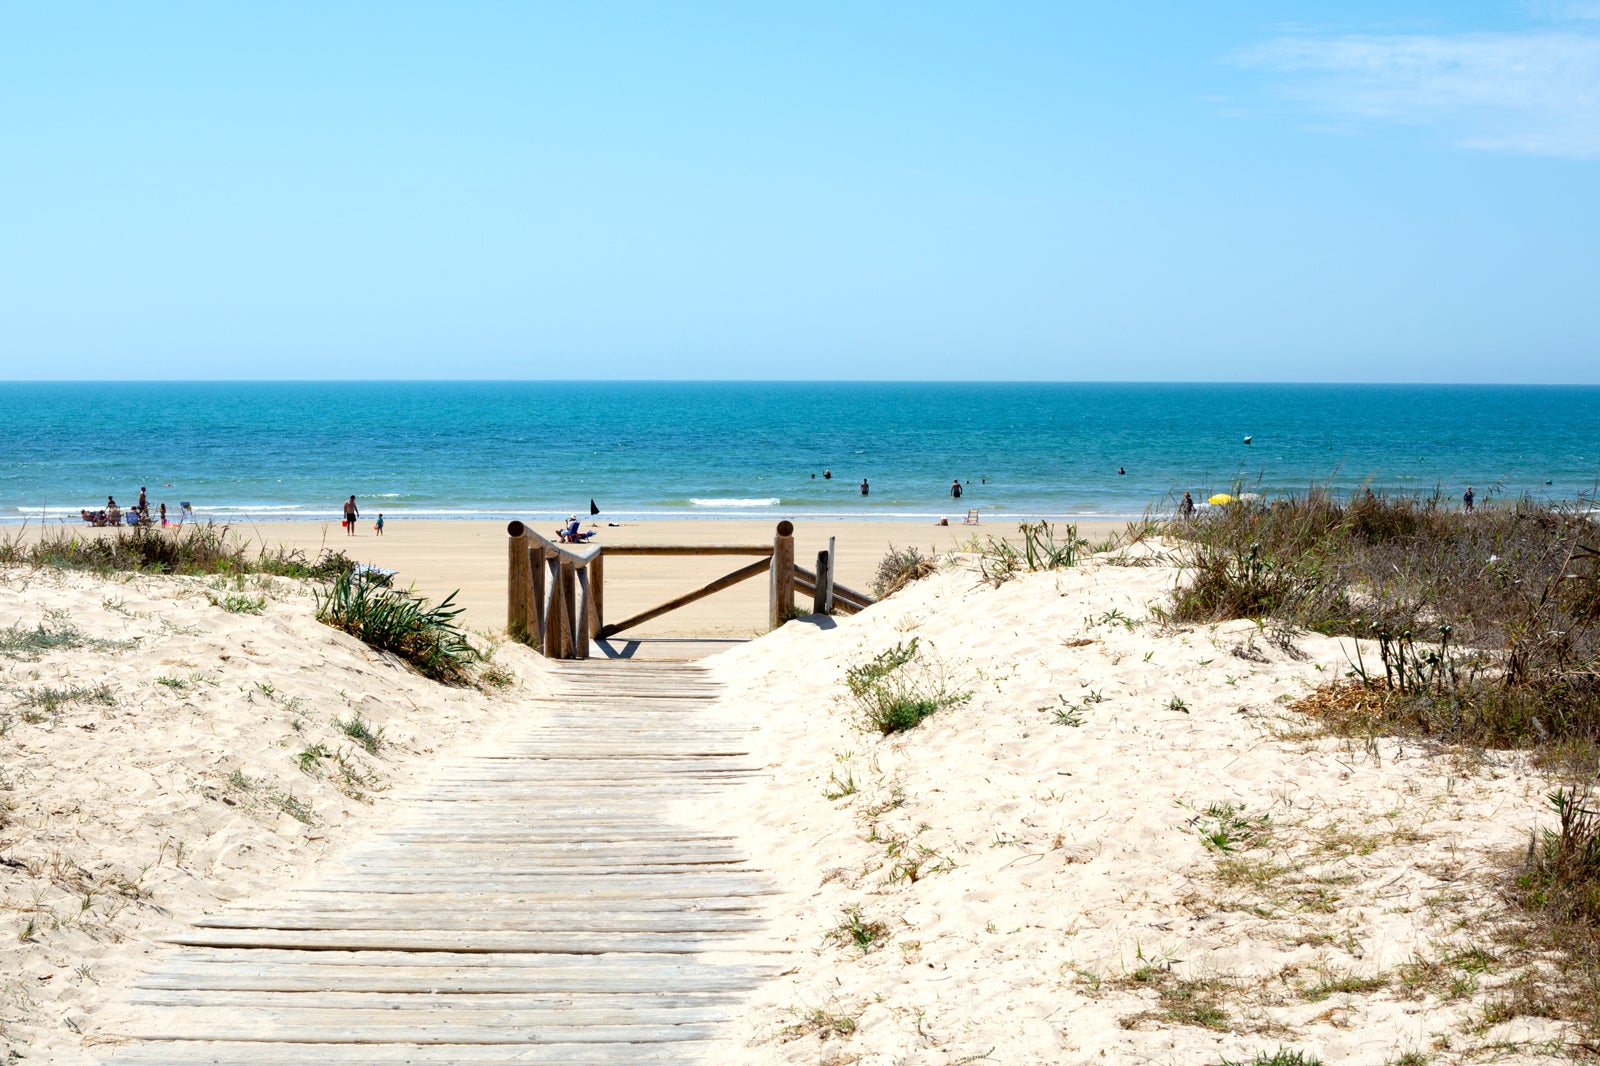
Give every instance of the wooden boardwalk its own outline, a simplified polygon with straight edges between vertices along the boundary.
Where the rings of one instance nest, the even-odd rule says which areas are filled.
[[[674,801],[720,804],[734,781],[757,771],[748,757],[747,728],[708,719],[716,687],[695,663],[589,661],[560,665],[561,694],[531,702],[527,730],[499,751],[447,765],[423,792],[398,803],[392,827],[349,851],[315,882],[209,916],[170,940],[173,946],[102,1019],[90,1037],[95,1053],[107,1064],[446,1064],[559,1064],[694,1063],[757,980],[783,967],[780,953],[760,938],[764,880],[732,839],[670,821],[664,811]]]

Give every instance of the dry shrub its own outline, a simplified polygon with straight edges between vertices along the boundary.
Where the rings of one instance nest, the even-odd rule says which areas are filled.
[[[880,599],[889,596],[915,581],[936,573],[936,566],[933,560],[925,557],[914,547],[898,549],[891,545],[890,550],[880,562],[873,583],[874,594]]]

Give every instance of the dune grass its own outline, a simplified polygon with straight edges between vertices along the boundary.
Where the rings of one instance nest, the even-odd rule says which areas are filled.
[[[1506,872],[1505,897],[1512,907],[1496,934],[1526,966],[1510,992],[1492,1005],[1497,1015],[1542,1014],[1575,1023],[1580,1043],[1600,1045],[1600,799],[1590,790],[1600,767],[1600,527],[1585,503],[1573,508],[1522,500],[1466,515],[1438,498],[1386,497],[1363,493],[1344,501],[1316,490],[1269,506],[1230,506],[1162,531],[1177,547],[1185,574],[1162,615],[1172,623],[1199,623],[1246,617],[1361,639],[1352,643],[1350,677],[1325,684],[1292,705],[1348,736],[1407,735],[1474,749],[1523,749],[1567,784],[1549,797],[1558,826],[1536,835],[1521,863]],[[1538,962],[1553,956],[1562,961],[1555,970]]]
[[[400,656],[426,677],[449,684],[470,684],[470,668],[480,657],[455,621],[464,609],[453,607],[454,593],[436,605],[408,591],[392,589],[381,582],[348,571],[335,577],[330,584],[315,593],[317,619],[325,624],[349,633],[371,646]]]
[[[314,558],[299,549],[261,547],[252,553],[247,542],[233,534],[228,526],[209,524],[165,528],[144,526],[116,529],[101,536],[67,528],[50,530],[34,540],[17,533],[0,540],[0,564],[87,571],[95,573],[136,572],[191,575],[235,575],[259,573],[285,577],[325,579],[353,570],[355,564],[343,552],[325,549]]]

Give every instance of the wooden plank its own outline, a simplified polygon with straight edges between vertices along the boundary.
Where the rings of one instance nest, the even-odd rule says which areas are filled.
[[[102,1062],[134,1066],[184,1066],[189,1063],[204,1063],[210,1066],[327,1066],[458,1066],[616,1066],[619,1062],[647,1066],[680,1066],[702,1060],[695,1044],[633,1044],[621,1047],[616,1042],[591,1044],[553,1043],[505,1046],[446,1045],[442,1047],[400,1043],[372,1044],[314,1044],[197,1042],[146,1044],[101,1050]]]
[[[773,551],[772,545],[758,544],[754,545],[607,545],[604,550],[607,555],[663,556],[751,555],[770,556]]]
[[[100,1026],[88,1035],[102,1061],[180,1066],[199,1062],[335,1066],[395,1063],[633,1063],[697,1061],[755,984],[781,971],[794,946],[771,936],[764,900],[777,893],[731,835],[663,818],[666,803],[719,803],[731,785],[769,771],[750,757],[749,731],[714,708],[719,687],[705,671],[563,666],[551,672],[558,690],[527,704],[537,717],[495,752],[450,763],[422,791],[393,805],[387,830],[332,858],[316,881],[227,908],[175,934],[136,986],[98,1014]],[[562,555],[540,546],[537,572],[551,579],[533,617],[546,616],[559,640],[561,612],[567,615],[567,640],[587,637],[596,582],[568,566],[569,587],[561,589]]]
[[[608,625],[602,628],[599,636],[606,638],[635,627],[671,611],[711,595],[768,570],[769,561],[763,560],[749,565],[706,584],[700,588],[630,617],[619,623]]]
[[[776,943],[758,944],[736,931],[683,934],[665,933],[538,932],[490,931],[474,934],[404,930],[239,930],[194,928],[166,936],[161,942],[190,947],[275,948],[302,951],[371,951],[511,953],[607,954],[617,952],[655,954],[692,952],[711,942],[738,939],[742,950],[764,952],[785,949]]]

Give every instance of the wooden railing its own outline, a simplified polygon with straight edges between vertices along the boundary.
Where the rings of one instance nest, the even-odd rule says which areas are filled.
[[[834,581],[834,549],[831,537],[828,549],[818,553],[815,572],[795,565],[792,522],[779,522],[772,545],[572,545],[550,541],[517,520],[508,524],[509,543],[507,629],[514,638],[534,646],[550,658],[587,659],[591,640],[605,639],[763,573],[769,574],[769,623],[774,629],[803,611],[796,607],[796,593],[812,595],[812,614],[855,613],[876,601]],[[604,622],[604,560],[607,555],[662,556],[748,555],[761,558],[703,586],[613,624]]]

